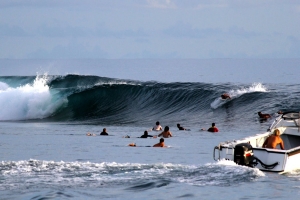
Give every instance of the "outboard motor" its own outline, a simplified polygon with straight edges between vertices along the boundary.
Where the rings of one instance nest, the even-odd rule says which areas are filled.
[[[234,155],[234,162],[238,164],[238,165],[242,165],[246,166],[253,167],[252,162],[254,158],[253,153],[253,152],[251,144],[247,143],[240,143],[235,146]]]

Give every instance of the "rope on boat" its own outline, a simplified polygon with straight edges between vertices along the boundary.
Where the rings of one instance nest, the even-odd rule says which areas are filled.
[[[259,159],[257,157],[253,156],[254,160],[253,158],[251,165],[252,164],[256,166],[258,163],[259,162],[263,168],[268,169],[272,169],[280,163],[276,162],[272,164],[268,165],[264,163]]]

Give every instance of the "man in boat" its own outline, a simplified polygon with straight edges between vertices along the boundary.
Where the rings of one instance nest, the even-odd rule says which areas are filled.
[[[155,147],[166,147],[164,144],[164,138],[160,138],[160,142],[152,146]]]
[[[230,99],[232,98],[228,95],[230,94],[225,93],[221,95],[221,98],[224,99]]]
[[[278,144],[279,144],[281,149],[284,150],[284,145],[283,141],[280,137],[279,134],[280,136],[280,132],[277,128],[275,131],[274,129],[274,134],[269,136],[265,141],[266,142],[264,142],[262,147],[265,148],[270,148],[275,149]]]
[[[158,137],[164,136],[163,137],[165,138],[172,137],[172,133],[169,131],[169,127],[167,125],[164,129],[164,131],[159,134]]]
[[[258,112],[259,117],[262,119],[266,119],[271,118],[271,115],[269,114],[262,114],[262,112]]]

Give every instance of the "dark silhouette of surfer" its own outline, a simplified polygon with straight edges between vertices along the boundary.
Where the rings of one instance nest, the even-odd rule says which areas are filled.
[[[221,95],[221,98],[224,99],[231,99],[230,95],[226,93],[225,93]]]
[[[263,114],[262,112],[258,112],[258,117],[259,115],[260,119],[266,119],[271,118],[271,115],[269,114]]]

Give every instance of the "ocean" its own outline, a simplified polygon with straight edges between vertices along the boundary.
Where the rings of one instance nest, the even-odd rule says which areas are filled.
[[[199,60],[188,59],[184,60],[0,60],[0,199],[232,199],[298,199],[300,192],[300,169],[280,175],[238,165],[230,161],[214,161],[213,150],[220,142],[243,138],[266,131],[279,110],[284,111],[300,111],[300,59],[221,59]],[[157,135],[161,132],[150,131],[157,120],[163,127],[169,126],[174,137],[165,139],[166,148],[156,148],[150,147],[159,142],[159,138],[139,138],[146,129],[150,135]],[[266,121],[259,120],[257,112],[270,113],[274,117]],[[219,133],[211,133],[200,130],[210,128],[211,123],[216,123]],[[218,98],[224,93],[230,94],[231,100],[223,101]],[[190,131],[179,131],[176,126],[177,122]],[[103,128],[107,129],[109,136],[99,136]],[[137,147],[128,147],[129,143],[135,143]],[[88,132],[94,136],[86,136]]]

